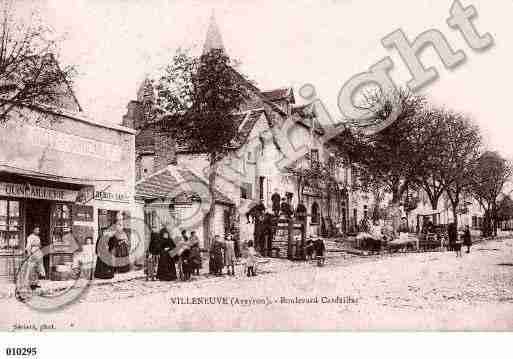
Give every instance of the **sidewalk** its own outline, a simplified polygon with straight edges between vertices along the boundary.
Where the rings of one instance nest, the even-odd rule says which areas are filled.
[[[65,290],[72,287],[79,288],[85,285],[96,286],[106,285],[126,282],[139,279],[144,279],[146,276],[143,268],[125,273],[116,273],[114,279],[93,279],[88,281],[82,280],[78,281],[72,280],[60,281],[40,280],[39,284],[42,287],[38,290],[40,294],[49,294]],[[286,259],[268,258],[260,258],[258,262],[260,266],[271,267],[274,269],[280,269],[294,263]],[[16,287],[14,283],[4,282],[0,281],[0,299],[14,298]],[[208,273],[208,261],[205,262],[200,272],[200,278],[202,279],[217,278],[214,276],[210,276]],[[242,270],[244,263],[240,260],[234,265],[238,268],[237,273]]]
[[[144,270],[140,268],[139,270],[131,271],[127,273],[117,273],[113,279],[93,279],[87,282],[90,285],[104,285],[124,282],[136,279],[140,279],[145,277]],[[67,289],[74,286],[76,282],[75,280],[58,281],[40,280],[41,292],[48,293],[55,292]],[[14,283],[4,282],[0,282],[0,299],[10,298],[14,297],[16,287]]]

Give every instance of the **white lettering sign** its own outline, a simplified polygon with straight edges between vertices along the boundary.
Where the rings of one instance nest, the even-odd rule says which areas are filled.
[[[85,156],[93,157],[110,161],[117,162],[121,160],[122,150],[120,146],[77,136],[44,128],[27,125],[24,128],[26,134],[31,140],[31,144],[38,147],[49,148],[58,151]]]
[[[8,183],[0,182],[0,196],[39,199],[68,202],[74,202],[78,194],[78,191],[59,189],[47,187],[36,186],[29,184]]]
[[[128,194],[124,193],[114,192],[100,191],[96,191],[95,194],[95,199],[97,200],[106,201],[129,203],[129,198]]]

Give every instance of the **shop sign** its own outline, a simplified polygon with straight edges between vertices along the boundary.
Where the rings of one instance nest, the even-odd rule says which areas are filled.
[[[0,182],[0,196],[26,198],[47,200],[67,202],[73,202],[76,200],[78,193],[77,191],[53,188],[40,186],[36,186],[29,184],[10,183]]]
[[[130,201],[129,195],[127,193],[119,192],[97,191],[95,193],[95,198],[96,200],[105,201],[118,202],[129,203]]]
[[[24,128],[27,137],[31,139],[31,143],[36,146],[48,149],[84,156],[94,157],[100,159],[116,162],[121,161],[122,150],[120,146],[87,138],[82,137],[40,127],[27,125]]]

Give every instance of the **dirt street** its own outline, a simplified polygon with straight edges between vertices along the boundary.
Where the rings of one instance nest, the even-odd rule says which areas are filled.
[[[338,330],[422,329],[429,330],[513,330],[513,239],[479,243],[473,247],[471,253],[457,259],[453,252],[441,252],[398,254],[392,256],[329,258],[325,267],[318,267],[311,263],[294,263],[274,260],[261,266],[258,276],[251,278],[243,276],[241,269],[236,277],[203,278],[189,283],[177,282],[162,283],[134,280],[115,284],[92,286],[79,301],[58,311],[43,313],[35,311],[11,298],[3,299],[0,328],[11,330],[15,325],[39,327],[45,323],[57,329],[98,330],[116,329],[129,330],[271,330],[299,330],[303,329]]]

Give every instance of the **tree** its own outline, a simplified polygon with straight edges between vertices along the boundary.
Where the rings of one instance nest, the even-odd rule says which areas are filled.
[[[426,103],[425,98],[405,90],[398,90],[387,94],[376,93],[366,97],[364,107],[369,110],[377,123],[386,121],[393,111],[397,111],[398,117],[394,122],[380,131],[369,135],[353,124],[351,130],[345,132],[335,141],[339,148],[348,155],[358,175],[360,181],[364,187],[368,184],[376,183],[392,195],[392,216],[394,229],[398,228],[400,217],[399,204],[408,187],[412,185],[418,177],[418,172],[423,161],[424,151],[419,151],[418,145],[416,117],[423,112]]]
[[[303,191],[306,186],[310,186],[319,190],[324,189],[324,197],[329,198],[336,187],[338,189],[338,183],[334,173],[335,168],[342,166],[338,159],[331,157],[329,163],[323,163],[322,161],[313,159],[308,153],[301,159],[297,161],[291,166],[285,167],[283,171],[286,176],[294,180],[297,186],[298,193],[298,202],[302,202],[302,197]]]
[[[239,124],[235,119],[235,114],[248,97],[248,87],[242,78],[232,67],[233,61],[220,49],[212,49],[198,57],[190,56],[187,52],[179,50],[165,70],[156,87],[157,92],[156,107],[158,114],[165,114],[164,119],[167,127],[174,130],[171,135],[176,136],[176,140],[184,143],[192,152],[207,154],[209,163],[208,174],[209,190],[213,195],[215,187],[219,161],[234,150],[233,141],[237,133]],[[215,202],[212,200],[205,221],[206,232],[212,237]]]
[[[427,109],[418,115],[415,121],[416,125],[413,129],[415,133],[415,146],[418,152],[417,156],[423,156],[419,163],[423,164],[418,169],[418,175],[414,183],[425,192],[429,200],[433,210],[437,209],[439,201],[445,190],[445,182],[443,178],[445,174],[444,170],[447,163],[448,146],[450,146],[451,136],[447,123],[442,111],[435,109]]]
[[[458,210],[461,200],[465,194],[469,194],[470,188],[472,183],[470,179],[474,177],[475,166],[481,154],[482,140],[478,126],[474,124],[471,120],[464,115],[453,111],[445,110],[440,110],[440,114],[443,121],[445,139],[440,147],[439,166],[438,174],[451,205],[454,221],[457,226],[458,222]]]
[[[503,158],[496,152],[487,151],[477,161],[473,174],[470,187],[472,192],[478,201],[485,210],[484,226],[483,233],[486,236],[497,234],[498,200],[506,183],[510,180],[513,173],[513,169],[510,162]]]
[[[39,22],[33,14],[27,22],[16,16],[13,6],[14,2],[8,1],[3,1],[0,29],[0,123],[7,121],[14,113],[22,118],[26,118],[24,110],[29,109],[46,110],[49,106],[54,109],[62,104],[63,97],[69,93],[70,88],[75,71],[74,66],[59,67],[57,60],[58,43],[50,29]]]
[[[509,195],[507,195],[502,198],[499,201],[497,205],[497,219],[503,221],[509,220],[513,219],[513,201]]]

